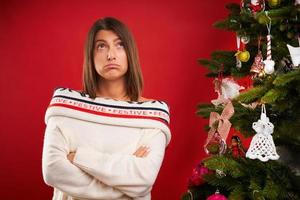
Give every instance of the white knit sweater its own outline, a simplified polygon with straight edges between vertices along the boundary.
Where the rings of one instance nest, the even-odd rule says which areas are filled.
[[[168,106],[165,102],[159,101],[135,102],[117,101],[117,100],[101,98],[91,99],[85,94],[70,89],[62,88],[55,89],[55,91],[45,116],[46,126],[43,150],[42,166],[43,178],[46,183],[54,188],[53,200],[72,200],[85,199],[110,200],[114,199],[119,200],[126,200],[130,199],[139,200],[147,200],[151,199],[151,190],[157,176],[163,160],[165,149],[171,138],[169,127],[169,111]],[[150,153],[145,157],[137,157],[132,154],[142,145],[150,146]],[[72,164],[67,158],[67,155],[74,150],[76,153]]]

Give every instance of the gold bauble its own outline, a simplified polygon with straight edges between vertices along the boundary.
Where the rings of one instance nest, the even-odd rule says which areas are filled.
[[[268,5],[272,8],[280,5],[281,1],[282,0],[268,0]]]
[[[259,79],[260,78],[266,77],[264,76],[266,75],[263,69],[258,75]]]
[[[237,56],[238,59],[242,62],[247,62],[250,58],[250,53],[246,50],[242,51],[239,51],[234,55]]]

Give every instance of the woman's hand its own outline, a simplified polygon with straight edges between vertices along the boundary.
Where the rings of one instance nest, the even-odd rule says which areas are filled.
[[[75,155],[76,152],[71,152],[67,155],[67,159],[71,162],[73,163],[73,162]]]
[[[133,155],[137,156],[138,157],[145,157],[149,154],[150,150],[150,148],[146,146],[140,146]]]
[[[145,157],[149,154],[150,150],[150,148],[146,146],[140,146],[133,155],[134,155],[138,157]],[[71,152],[67,155],[67,159],[71,162],[73,163],[73,162],[76,152]]]

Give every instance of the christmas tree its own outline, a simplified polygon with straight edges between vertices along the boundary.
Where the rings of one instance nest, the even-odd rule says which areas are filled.
[[[246,199],[300,199],[300,59],[300,0],[243,0],[240,4],[232,3],[225,6],[230,11],[226,19],[216,22],[214,26],[221,29],[231,31],[236,35],[237,47],[236,51],[216,51],[211,54],[211,59],[199,59],[199,63],[209,69],[207,76],[214,78],[215,90],[218,94],[218,99],[212,100],[212,104],[199,104],[198,114],[205,118],[209,119],[209,125],[205,128],[208,133],[207,140],[204,145],[207,156],[195,167],[189,180],[187,192],[182,195],[181,200],[200,199],[231,199],[235,200]],[[240,133],[245,137],[253,137],[248,149],[244,148],[239,136]],[[225,143],[230,129],[238,133],[231,137],[230,144]],[[246,80],[247,85],[238,84],[239,80]]]

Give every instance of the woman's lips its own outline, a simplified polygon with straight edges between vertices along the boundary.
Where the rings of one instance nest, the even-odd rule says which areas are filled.
[[[121,66],[117,64],[108,64],[104,66],[106,67],[104,68],[113,69],[118,68]]]

